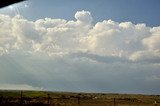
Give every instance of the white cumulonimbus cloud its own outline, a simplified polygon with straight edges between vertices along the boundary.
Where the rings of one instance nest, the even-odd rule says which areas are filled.
[[[134,87],[129,83],[138,84],[142,88],[147,86],[149,91],[151,85],[154,87],[160,88],[160,85],[156,85],[156,82],[160,80],[160,76],[157,76],[159,72],[157,71],[160,67],[160,27],[149,27],[142,23],[138,24],[134,24],[131,22],[121,22],[121,23],[110,20],[106,20],[93,24],[93,19],[90,12],[82,10],[84,11],[78,11],[75,15],[75,20],[68,21],[64,19],[53,19],[49,18],[41,19],[34,21],[30,21],[26,19],[22,16],[18,15],[14,17],[7,15],[0,14],[0,64],[1,68],[0,70],[2,73],[0,79],[1,83],[15,83],[23,85],[25,82],[28,85],[41,87],[41,86],[47,89],[53,89],[66,88],[61,90],[75,90],[66,85],[67,82],[80,91],[81,89],[86,90],[90,89],[94,87],[93,91],[104,91],[106,90],[99,87],[103,87],[105,82],[109,85],[108,91],[111,92],[114,88],[114,84],[121,84],[127,88],[134,92],[129,86]],[[13,73],[11,70],[17,70],[13,72],[25,77],[20,77],[21,81],[17,79],[17,74],[10,75],[5,73]],[[82,88],[75,87],[76,83],[81,85]],[[113,80],[113,85],[111,80],[114,76],[118,82]],[[53,82],[56,86],[47,87]],[[92,75],[89,77],[83,78],[83,75]],[[13,79],[13,81],[4,78],[3,76]],[[56,81],[60,81],[63,85],[59,85]],[[129,78],[131,78],[128,82],[124,82]],[[9,65],[11,68],[5,66],[5,64]],[[21,72],[20,70],[22,69],[27,71]],[[135,76],[138,74],[145,74],[143,75]],[[148,70],[153,70],[155,74],[150,71]],[[144,73],[146,69],[148,73]],[[95,83],[91,83],[92,79]],[[121,88],[120,92],[124,92]],[[152,82],[152,85],[147,83]],[[27,76],[31,77],[29,80]],[[119,90],[116,88],[115,92]],[[55,76],[52,79],[52,75]],[[139,83],[138,80],[142,80]],[[142,92],[141,90],[136,92]],[[154,92],[159,92],[155,90]],[[15,64],[16,62],[18,66]],[[125,75],[125,77],[121,76]],[[109,76],[106,78],[104,77]]]
[[[82,10],[84,11],[78,11],[75,15],[76,21],[70,20],[72,21],[67,21],[63,19],[49,19],[51,18],[40,19],[34,22],[33,21],[29,21],[21,16],[12,17],[5,15],[0,14],[0,34],[1,32],[0,41],[0,53],[1,55],[12,51],[21,49],[22,51],[34,53],[32,52],[44,52],[49,54],[73,52],[82,51],[88,51],[94,54],[112,56],[124,56],[128,57],[134,53],[141,51],[145,52],[154,52],[160,49],[160,27],[148,27],[144,24],[134,24],[130,22],[124,22],[120,23],[109,20],[105,20],[101,22],[97,22],[95,25],[91,25],[93,20],[90,12]],[[133,57],[135,56],[132,56],[132,60],[136,60]]]

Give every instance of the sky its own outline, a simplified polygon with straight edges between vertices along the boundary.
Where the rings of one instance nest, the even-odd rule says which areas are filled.
[[[0,9],[0,89],[35,90],[63,91],[72,92],[89,92],[112,93],[156,94],[160,94],[160,24],[160,16],[159,12],[160,8],[160,0],[88,0],[30,0],[28,1],[16,4]]]

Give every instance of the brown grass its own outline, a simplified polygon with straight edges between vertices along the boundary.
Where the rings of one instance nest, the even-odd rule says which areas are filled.
[[[20,91],[0,91],[0,106],[21,106],[19,105],[28,106],[115,106],[113,105],[118,106],[160,106],[160,95],[146,95],[120,94],[109,94],[91,93],[74,93],[56,92],[52,92],[28,91],[23,91],[22,94],[22,98]],[[156,100],[157,104],[154,103]],[[114,100],[115,97],[115,102]]]

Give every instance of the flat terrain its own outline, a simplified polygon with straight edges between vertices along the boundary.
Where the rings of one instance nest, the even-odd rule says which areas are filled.
[[[52,92],[34,91],[5,91],[1,90],[0,93],[0,106],[160,106],[160,95],[153,95],[127,94],[113,94],[95,93],[82,93],[56,92]]]

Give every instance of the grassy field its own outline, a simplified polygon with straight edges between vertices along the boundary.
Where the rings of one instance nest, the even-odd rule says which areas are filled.
[[[1,89],[0,94],[0,106],[160,106],[160,95],[149,95],[123,94],[115,94],[89,93],[80,93],[54,92],[33,91],[2,91]]]

